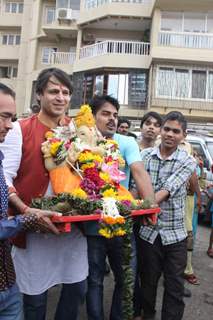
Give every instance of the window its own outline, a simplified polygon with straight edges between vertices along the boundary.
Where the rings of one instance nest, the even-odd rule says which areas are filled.
[[[10,13],[23,13],[23,2],[6,2],[5,7],[5,12]]]
[[[148,77],[146,72],[142,73],[141,72],[139,73],[131,72],[129,75],[129,104],[133,106],[140,107],[145,107],[145,106],[147,99],[147,91]]]
[[[0,65],[0,78],[16,78],[17,76],[17,71],[18,71],[17,67],[7,66],[3,66],[1,67]]]
[[[157,83],[158,93],[159,96],[165,96],[170,97],[172,96],[173,80],[173,70],[172,68],[160,67],[158,71]]]
[[[209,72],[208,83],[208,99],[209,99],[213,100],[213,71],[211,71]]]
[[[162,12],[161,19],[161,30],[170,31],[182,31],[182,18],[183,14],[179,12]]]
[[[112,96],[118,100],[121,105],[129,105],[139,107],[144,106],[146,101],[147,95],[147,72],[131,71],[128,73],[107,73],[95,74],[88,74],[84,76],[83,87],[83,99],[84,103],[90,100],[94,95],[98,95],[107,94]]]
[[[209,13],[211,14],[208,14],[207,21],[207,32],[209,33],[213,33],[213,13]]]
[[[2,35],[2,44],[5,45],[20,45],[20,39],[21,39],[20,35],[16,35],[10,34],[8,35]]]
[[[157,96],[164,98],[194,99],[207,100],[213,100],[213,70],[203,70],[189,69],[170,67],[159,67],[157,71],[156,84],[156,92]]]
[[[128,74],[109,74],[108,79],[108,87],[107,94],[110,95],[111,95],[118,100],[120,104],[128,104]]]
[[[207,98],[206,97],[206,75],[207,77],[206,71],[194,70],[192,72],[192,98],[203,99]]]
[[[200,13],[184,13],[184,32],[205,32],[205,26],[206,14]]]
[[[189,96],[189,83],[190,77],[189,72],[188,70],[180,69],[175,69],[174,87],[173,89],[174,91],[173,95],[176,97],[183,98],[188,98]]]
[[[52,24],[55,20],[55,7],[46,7],[45,16],[45,23],[50,24]]]
[[[94,93],[96,95],[103,95],[104,83],[104,76],[102,75],[97,75],[95,78]]]
[[[43,47],[42,56],[42,63],[45,64],[50,64],[51,62],[51,55],[53,52],[57,52],[57,48],[45,47],[44,49]]]
[[[208,13],[186,12],[180,13],[182,12],[170,12],[162,11],[161,14],[161,30],[164,31],[182,32],[199,33],[213,33],[213,13]]]

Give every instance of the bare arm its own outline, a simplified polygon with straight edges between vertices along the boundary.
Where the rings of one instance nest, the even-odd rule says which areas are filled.
[[[162,202],[168,199],[169,195],[169,192],[166,190],[161,190],[157,192],[156,191],[155,196],[156,202],[158,205]]]
[[[190,178],[189,182],[190,184],[190,189],[192,192],[197,194],[197,202],[196,204],[198,208],[198,212],[202,211],[201,210],[201,194],[197,175],[195,170]]]
[[[137,189],[139,194],[141,198],[148,199],[153,202],[155,202],[154,200],[155,198],[153,188],[152,186],[150,177],[144,167],[142,162],[140,161],[136,162],[135,162],[130,165],[130,169],[133,177],[136,184]]]

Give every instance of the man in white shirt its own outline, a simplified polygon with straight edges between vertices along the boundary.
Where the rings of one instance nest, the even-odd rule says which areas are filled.
[[[56,311],[55,320],[77,320],[78,308],[84,297],[86,289],[86,279],[88,272],[87,249],[86,239],[78,228],[73,225],[72,232],[67,234],[55,235],[48,233],[35,233],[20,234],[16,241],[12,252],[17,278],[17,282],[21,292],[24,294],[24,308],[25,320],[45,320],[48,289],[57,284],[63,284],[61,295]],[[36,210],[30,207],[32,199],[37,197],[52,194],[52,190],[48,173],[44,167],[41,151],[41,144],[45,139],[45,133],[49,130],[61,125],[66,125],[70,120],[65,116],[71,97],[72,89],[69,77],[65,72],[55,68],[51,68],[42,71],[39,75],[36,84],[36,89],[37,99],[40,105],[41,109],[39,113],[27,119],[23,119],[17,122],[9,134],[2,149],[4,150],[5,158],[4,166],[6,179],[11,194],[10,199],[10,205],[15,209],[13,214],[19,213],[28,214],[32,213]],[[46,223],[51,224],[50,220],[46,219]]]

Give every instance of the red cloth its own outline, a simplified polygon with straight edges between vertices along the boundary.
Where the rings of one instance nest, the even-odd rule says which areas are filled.
[[[37,115],[35,115],[29,118],[20,120],[20,124],[22,133],[23,140],[22,151],[22,157],[19,169],[17,173],[17,176],[14,181],[14,186],[16,189],[18,195],[22,200],[22,201],[28,205],[30,205],[33,198],[42,197],[45,193],[47,189],[49,181],[49,172],[45,169],[44,164],[43,156],[41,150],[41,145],[45,140],[45,133],[51,129],[40,122]],[[17,246],[22,248],[26,248],[26,236],[24,232],[21,232],[12,240],[13,244]],[[65,125],[71,120],[69,118],[65,118]]]

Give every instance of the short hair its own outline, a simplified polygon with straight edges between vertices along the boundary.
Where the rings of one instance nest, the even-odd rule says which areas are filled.
[[[4,84],[2,83],[0,83],[0,92],[4,93],[5,95],[9,95],[13,97],[15,100],[15,92],[10,88]]]
[[[89,104],[91,108],[93,115],[97,115],[96,114],[106,102],[111,104],[115,107],[118,112],[120,107],[118,100],[109,95],[103,95],[101,96],[95,96],[90,100]]]
[[[62,70],[57,68],[47,68],[49,69],[45,69],[40,72],[36,81],[36,83],[35,90],[36,94],[43,94],[44,89],[45,89],[50,78],[50,77],[54,76],[56,78],[65,86],[69,89],[70,93],[70,95],[73,91],[73,90],[70,78],[68,74]]]
[[[41,108],[39,104],[37,103],[32,104],[30,107],[30,111],[31,109],[32,113],[35,113],[36,114],[37,112],[38,114]]]
[[[123,118],[119,118],[117,127],[118,127],[123,123],[127,123],[129,128],[131,127],[131,122],[127,119]]]
[[[186,132],[187,128],[187,121],[183,114],[181,112],[177,111],[172,111],[165,115],[165,116],[163,120],[163,125],[168,121],[175,121],[179,122],[179,123],[181,126],[183,131]]]
[[[162,117],[156,112],[152,111],[147,113],[142,117],[140,125],[140,129],[141,127],[142,129],[143,125],[147,120],[147,119],[152,117],[153,118],[158,121],[157,122],[161,127],[162,125],[163,120]]]

